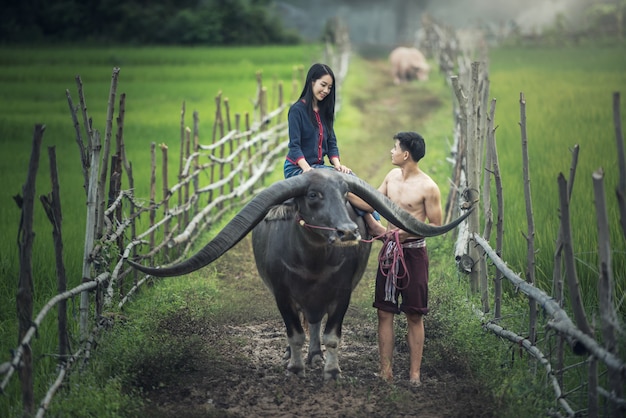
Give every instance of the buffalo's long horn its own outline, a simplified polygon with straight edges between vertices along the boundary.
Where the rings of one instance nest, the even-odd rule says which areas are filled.
[[[290,198],[304,194],[310,181],[307,176],[295,176],[280,182],[277,182],[262,191],[249,202],[213,239],[194,255],[181,263],[170,266],[159,268],[146,267],[130,260],[127,260],[133,267],[147,274],[159,277],[167,277],[183,275],[197,270],[209,264],[217,259],[241,240],[262,220],[272,206],[279,204]]]
[[[386,219],[396,226],[404,230],[423,237],[431,237],[441,235],[453,229],[465,219],[471,213],[471,209],[461,216],[445,225],[439,226],[431,225],[420,221],[403,210],[396,204],[370,185],[356,176],[348,175],[344,175],[349,186],[350,191],[367,202]]]

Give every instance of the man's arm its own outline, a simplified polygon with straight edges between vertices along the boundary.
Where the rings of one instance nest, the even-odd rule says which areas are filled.
[[[443,221],[442,209],[441,204],[441,198],[440,191],[437,185],[434,182],[426,194],[424,205],[426,218],[427,218],[430,224],[437,226],[441,226]]]

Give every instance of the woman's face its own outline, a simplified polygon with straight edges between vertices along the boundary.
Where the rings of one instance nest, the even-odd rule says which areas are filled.
[[[323,101],[326,97],[331,91],[333,87],[333,79],[329,74],[325,74],[320,78],[312,82],[312,88],[313,96],[317,102]]]

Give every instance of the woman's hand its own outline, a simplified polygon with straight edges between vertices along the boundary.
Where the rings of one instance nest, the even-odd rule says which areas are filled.
[[[338,171],[343,172],[341,173],[351,174],[352,172],[352,170],[346,166],[341,164],[339,164],[334,166],[334,168]]]

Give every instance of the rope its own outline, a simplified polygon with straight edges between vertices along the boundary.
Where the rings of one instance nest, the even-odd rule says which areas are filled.
[[[404,253],[402,250],[402,244],[399,238],[399,230],[394,230],[392,233],[388,234],[383,244],[383,251],[380,252],[379,257],[379,265],[380,271],[383,276],[391,279],[395,288],[401,290],[406,289],[410,283],[410,278],[404,257]],[[404,278],[405,276],[407,279],[405,286],[401,287],[397,284],[398,279]],[[404,270],[403,275],[398,275],[399,265],[401,264]]]

